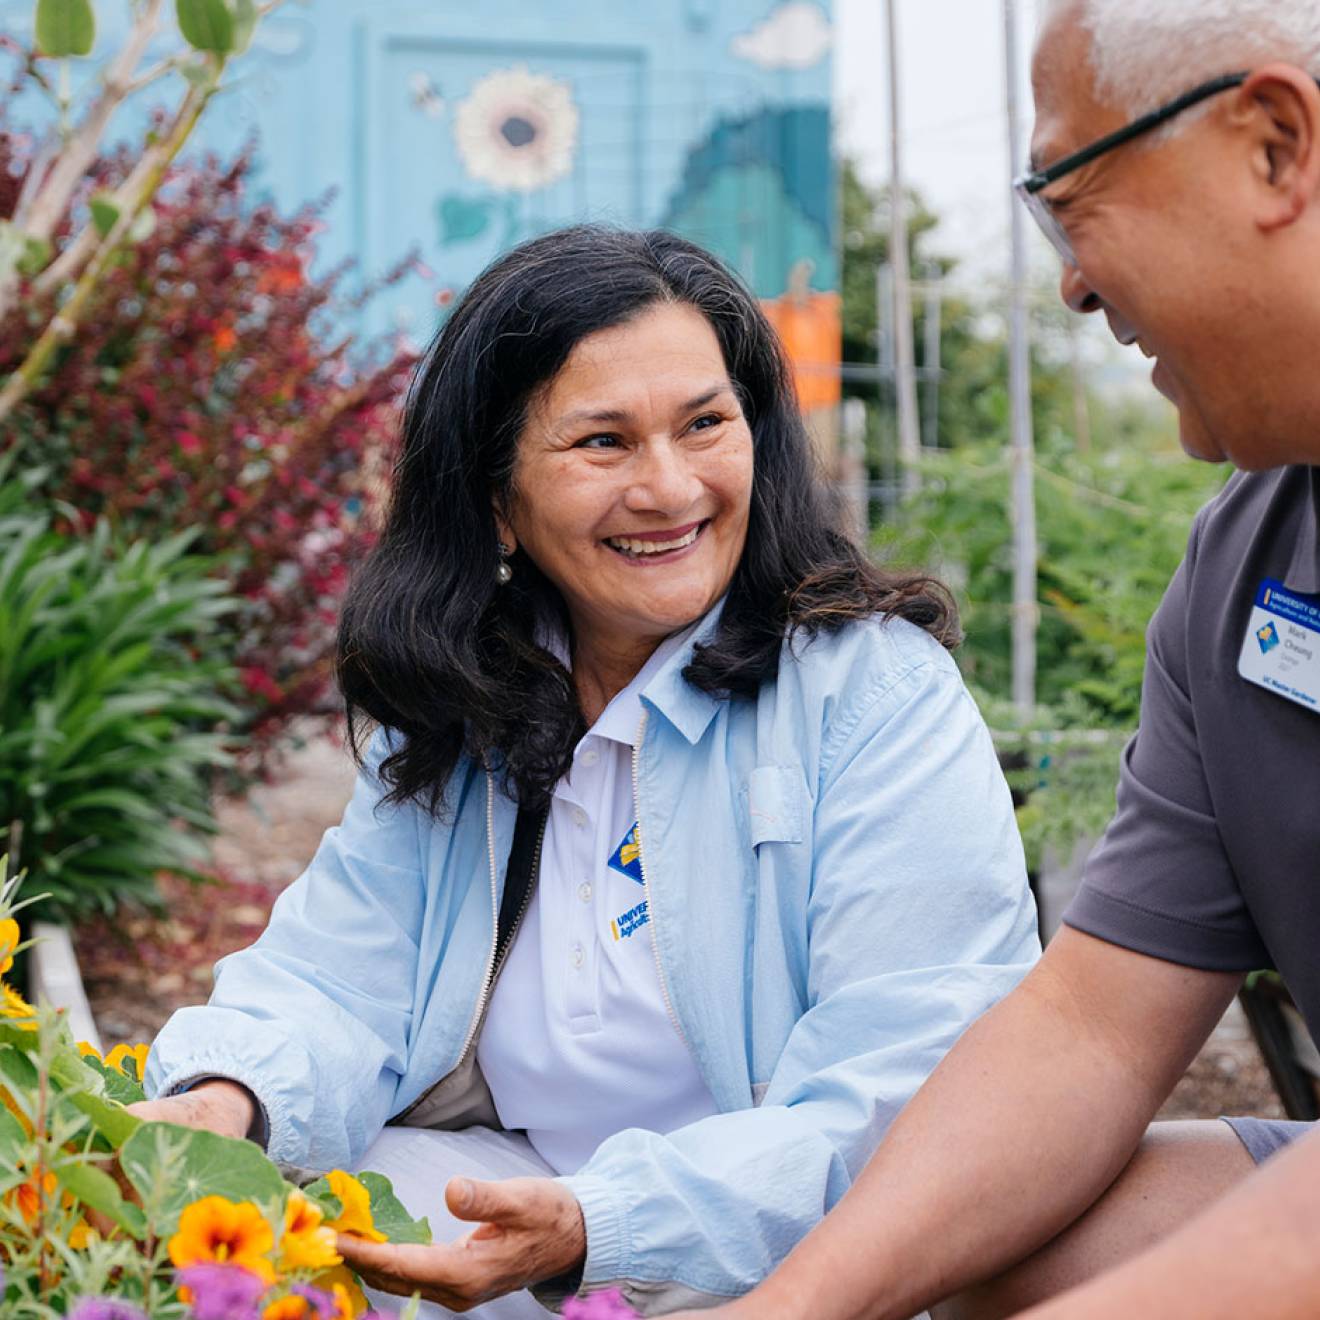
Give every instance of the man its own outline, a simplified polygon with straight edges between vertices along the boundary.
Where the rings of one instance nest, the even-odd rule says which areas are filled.
[[[1186,557],[1151,625],[1140,731],[1125,755],[1116,814],[1057,937],[1024,983],[971,1028],[904,1111],[849,1194],[762,1287],[724,1309],[728,1317],[899,1320],[945,1297],[937,1316],[1011,1315],[1043,1301],[1032,1320],[1111,1316],[1280,1317],[1320,1315],[1320,1138],[1299,1125],[1212,1122],[1147,1126],[1251,969],[1274,964],[1286,977],[1314,1033],[1320,1026],[1320,530],[1320,153],[1320,0],[1049,0],[1032,70],[1037,104],[1032,173],[1018,186],[1065,260],[1061,293],[1076,312],[1103,311],[1115,336],[1155,359],[1153,382],[1179,407],[1182,445],[1196,458],[1233,462],[1241,471],[1197,519]],[[1289,1147],[1259,1173],[1254,1166],[1279,1147]]]

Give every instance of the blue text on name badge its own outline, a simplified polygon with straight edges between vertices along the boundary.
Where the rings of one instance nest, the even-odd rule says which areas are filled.
[[[1264,579],[1258,588],[1255,605],[1309,629],[1320,631],[1320,599],[1302,596],[1290,591],[1281,583],[1272,579]]]

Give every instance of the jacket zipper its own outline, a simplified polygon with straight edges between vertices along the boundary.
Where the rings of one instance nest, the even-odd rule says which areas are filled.
[[[488,773],[486,818],[488,855],[492,902],[492,942],[481,992],[459,1056],[449,1071],[423,1091],[421,1095],[390,1121],[396,1121],[414,1112],[439,1087],[465,1063],[472,1048],[486,1009],[491,991],[520,927],[538,884],[540,862],[548,818],[543,819],[534,852],[531,875],[532,880],[510,930],[509,937],[502,951],[498,947],[499,907],[498,874],[493,841],[493,776]]]
[[[674,1010],[659,952],[659,943],[655,936],[656,916],[652,902],[644,855],[644,833],[640,824],[639,768],[641,748],[649,713],[644,709],[632,749],[632,778],[634,813],[638,821],[637,834],[639,868],[641,872],[648,913],[653,929],[651,943],[663,1000],[670,1020],[684,1045],[692,1049]]]
[[[540,862],[549,814],[542,820],[533,856],[530,881],[503,948],[499,947],[499,909],[498,874],[493,841],[493,801],[494,793],[493,776],[487,773],[487,841],[492,903],[493,932],[491,949],[481,993],[458,1059],[451,1072],[463,1066],[473,1045],[485,1012],[491,992],[516,937],[523,918],[538,887]]]

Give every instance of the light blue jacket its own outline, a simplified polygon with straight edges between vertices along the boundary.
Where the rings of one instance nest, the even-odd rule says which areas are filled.
[[[1016,984],[1039,953],[1034,912],[1008,793],[987,732],[951,658],[927,634],[906,623],[870,621],[784,650],[778,676],[753,700],[716,700],[681,679],[691,648],[679,652],[644,690],[645,723],[633,769],[654,944],[673,1016],[721,1112],[668,1135],[635,1129],[617,1132],[567,1184],[582,1204],[588,1239],[584,1286],[617,1285],[646,1314],[737,1295],[756,1285],[845,1192],[892,1119],[966,1027]],[[411,806],[378,810],[380,734],[340,826],[329,830],[308,869],[278,900],[269,927],[253,947],[221,961],[210,1005],[178,1011],[155,1042],[147,1068],[148,1094],[164,1094],[205,1073],[246,1084],[266,1108],[272,1157],[317,1169],[353,1163],[390,1119],[424,1099],[436,1080],[472,1070],[516,810],[478,766],[464,762],[454,774],[449,824]],[[458,1113],[443,1106],[449,1126],[489,1117],[489,1105]]]

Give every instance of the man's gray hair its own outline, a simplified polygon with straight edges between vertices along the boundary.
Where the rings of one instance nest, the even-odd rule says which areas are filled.
[[[1134,117],[1219,74],[1251,69],[1271,60],[1285,60],[1314,73],[1320,73],[1320,0],[1043,0],[1042,19],[1047,21],[1066,12],[1076,12],[1091,41],[1091,61],[1098,97]],[[1170,129],[1182,126],[1175,120]]]

